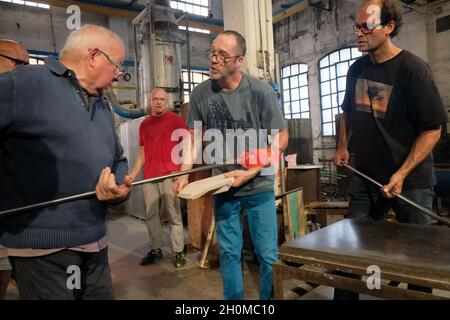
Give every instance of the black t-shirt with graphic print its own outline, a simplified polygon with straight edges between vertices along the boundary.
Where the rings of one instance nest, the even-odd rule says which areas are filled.
[[[437,128],[448,121],[448,116],[434,81],[430,67],[427,63],[410,52],[403,50],[395,57],[383,63],[374,64],[368,55],[361,57],[350,67],[347,77],[347,89],[344,101],[341,107],[349,116],[349,126],[351,130],[351,137],[349,143],[349,151],[355,155],[356,167],[381,183],[388,183],[391,176],[399,169],[406,159],[417,137],[424,131]],[[428,188],[435,184],[431,154],[409,174],[404,183],[404,189]]]

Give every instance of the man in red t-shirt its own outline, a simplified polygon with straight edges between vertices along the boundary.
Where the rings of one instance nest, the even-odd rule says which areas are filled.
[[[176,129],[189,130],[181,118],[174,113],[166,109],[167,103],[167,95],[164,89],[156,88],[150,94],[152,114],[141,123],[139,131],[139,140],[140,148],[133,168],[130,174],[134,179],[144,166],[144,179],[165,175],[180,170],[179,159],[179,145],[180,141],[172,141],[171,137]],[[172,190],[172,179],[167,179],[159,183],[145,184],[143,188],[146,208],[146,222],[150,239],[150,251],[142,260],[141,265],[146,265],[154,263],[163,259],[162,249],[162,231],[160,219],[161,200],[168,216],[172,243],[172,249],[175,254],[175,267],[181,267],[185,266],[183,227],[179,198],[175,197]]]

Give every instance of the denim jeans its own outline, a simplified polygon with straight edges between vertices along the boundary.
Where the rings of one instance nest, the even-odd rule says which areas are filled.
[[[220,257],[221,273],[224,289],[224,299],[229,300],[240,300],[244,298],[244,293],[241,263],[241,255],[243,243],[243,237],[242,214],[245,211],[247,215],[250,235],[256,254],[260,263],[260,285],[259,290],[260,300],[272,299],[273,293],[272,264],[278,260],[277,235],[277,227],[275,201],[273,190],[246,196],[236,196],[219,195],[214,198],[214,202],[216,222],[216,230],[220,252]]]
[[[364,219],[383,220],[390,208],[394,210],[397,219],[400,223],[427,224],[431,224],[427,215],[415,207],[398,198],[388,199],[383,197],[378,187],[369,182],[354,175],[349,191],[350,195],[348,218],[359,219]],[[434,193],[432,188],[419,189],[403,190],[401,194],[413,201],[431,210],[432,206]],[[358,293],[340,289],[335,289],[334,300],[353,300],[358,299]],[[421,291],[431,293],[431,289],[413,285],[408,285],[408,289]],[[360,276],[339,272],[334,274],[350,276],[351,278],[360,279]]]

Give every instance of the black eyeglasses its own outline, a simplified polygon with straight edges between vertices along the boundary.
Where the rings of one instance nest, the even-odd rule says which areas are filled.
[[[227,61],[229,59],[241,57],[241,55],[231,56],[226,56],[221,53],[217,52],[215,52],[211,49],[206,50],[206,52],[209,59],[212,60],[214,56],[218,62],[222,64],[225,64]]]
[[[99,53],[103,54],[110,63],[116,68],[116,71],[120,77],[122,75],[125,73],[125,68],[120,64],[112,60],[109,55],[102,51],[103,50],[97,49]],[[89,51],[91,51],[90,49]]]
[[[0,56],[8,59],[14,62],[16,67],[20,67],[26,65],[30,64],[27,62],[26,62],[13,58],[6,55],[0,54]]]
[[[361,24],[355,23],[353,26],[354,32],[357,33],[358,33],[359,29],[365,35],[372,34],[374,30],[379,29],[381,28],[379,27],[384,27],[385,24],[381,23],[375,24],[371,24],[370,26],[366,23]]]

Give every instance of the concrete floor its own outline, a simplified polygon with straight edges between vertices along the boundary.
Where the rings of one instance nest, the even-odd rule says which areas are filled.
[[[192,248],[188,249],[186,266],[178,269],[173,266],[174,256],[171,249],[168,225],[163,226],[164,233],[163,252],[165,259],[154,265],[140,266],[141,258],[148,252],[148,236],[147,229],[143,221],[134,217],[113,212],[109,216],[108,224],[109,228],[109,257],[112,274],[112,278],[115,295],[117,300],[220,300],[224,297],[219,266],[214,266],[207,269],[200,269],[199,263],[202,252]],[[258,275],[259,267],[254,264],[252,255],[248,254],[244,258],[244,275],[245,299],[258,299]],[[287,299],[312,300],[331,300],[333,295],[333,288],[320,286],[300,296],[296,293],[289,291],[285,293]],[[19,299],[18,291],[15,286],[9,285],[6,299],[14,300]],[[284,283],[285,289],[296,288],[296,280],[289,280]],[[360,295],[360,300],[375,300],[379,298],[364,295]],[[210,256],[212,262],[218,257]],[[443,295],[450,297],[450,291]],[[184,238],[187,239],[187,231]]]

